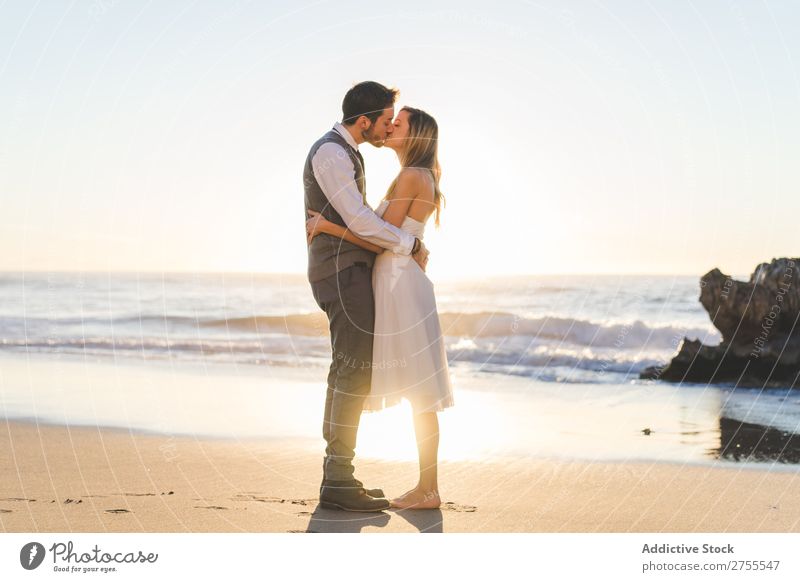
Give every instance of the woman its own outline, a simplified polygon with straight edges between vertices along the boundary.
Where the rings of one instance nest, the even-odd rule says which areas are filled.
[[[445,349],[436,306],[433,284],[411,256],[396,254],[361,239],[345,228],[325,220],[320,214],[314,212],[306,225],[310,241],[319,232],[342,238],[378,254],[374,263],[372,275],[375,303],[375,319],[371,391],[364,404],[364,411],[375,411],[397,404],[405,397],[414,409],[414,420],[420,467],[419,481],[415,487],[390,502],[394,508],[437,509],[441,503],[438,489],[437,460],[439,437],[438,412],[454,405]],[[419,109],[404,106],[395,118],[393,133],[384,144],[395,151],[402,167],[376,211],[386,221],[422,239],[426,221],[434,213],[437,228],[444,198],[439,189],[440,167],[438,161],[438,126],[433,117]]]

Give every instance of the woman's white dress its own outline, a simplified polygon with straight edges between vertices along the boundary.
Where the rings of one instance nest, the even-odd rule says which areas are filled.
[[[375,307],[371,391],[364,403],[364,411],[379,410],[400,403],[403,398],[408,400],[415,413],[437,411],[453,406],[453,391],[432,283],[423,270],[410,255],[399,255],[385,249],[375,260],[372,273]],[[426,225],[406,215],[400,228],[422,239]],[[381,217],[390,203],[384,199],[375,212]]]

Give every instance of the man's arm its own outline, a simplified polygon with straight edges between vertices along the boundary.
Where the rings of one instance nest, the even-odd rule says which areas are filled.
[[[354,181],[355,170],[350,159],[340,146],[334,143],[325,143],[317,151],[312,159],[312,167],[315,177],[331,205],[340,215],[349,229],[353,231],[358,237],[398,254],[410,255],[416,241],[414,236],[383,220],[366,205]]]

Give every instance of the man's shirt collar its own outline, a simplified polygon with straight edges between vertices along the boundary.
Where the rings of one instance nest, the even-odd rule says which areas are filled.
[[[353,137],[341,122],[336,122],[333,127],[333,129],[340,133],[351,147],[358,151],[358,145]]]

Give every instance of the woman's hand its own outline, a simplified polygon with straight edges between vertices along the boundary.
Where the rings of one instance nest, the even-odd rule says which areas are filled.
[[[307,210],[309,217],[306,222],[307,242],[310,245],[315,236],[324,232],[327,225],[331,224],[328,220],[323,217],[321,213],[311,210]]]

